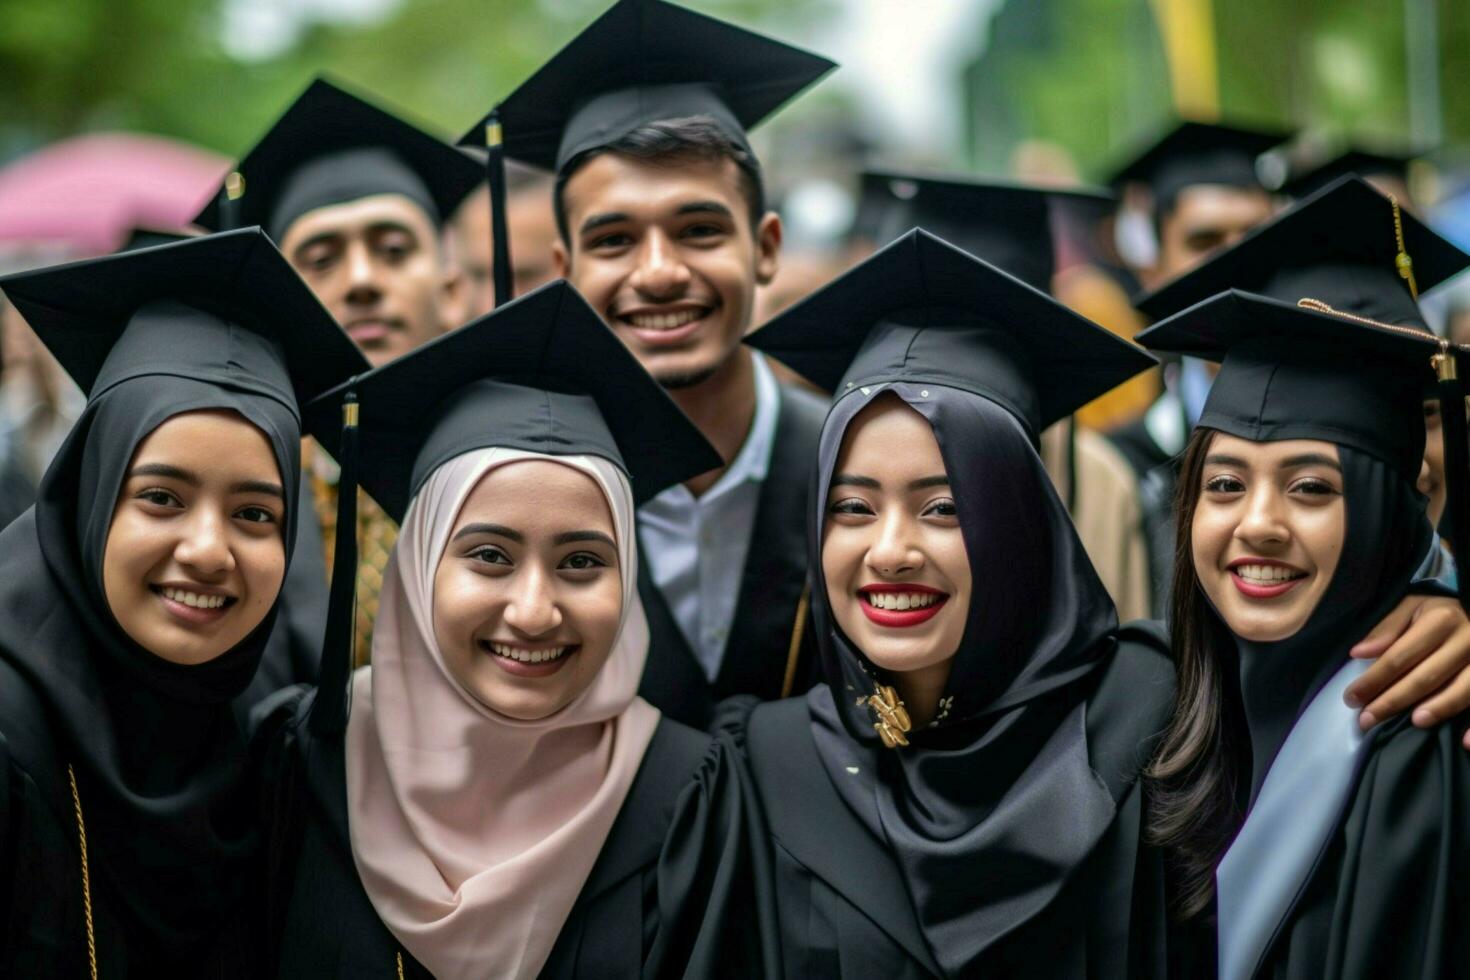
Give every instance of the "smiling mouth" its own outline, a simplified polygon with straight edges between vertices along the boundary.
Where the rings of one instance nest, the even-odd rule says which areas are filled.
[[[477,644],[482,651],[490,655],[500,668],[511,675],[521,677],[544,677],[558,672],[580,648],[578,644],[540,647],[535,648],[480,639]]]
[[[370,344],[382,342],[388,338],[394,329],[394,324],[388,320],[378,319],[365,319],[350,323],[345,329],[350,339],[359,344]]]
[[[1228,567],[1232,581],[1242,594],[1251,599],[1269,599],[1284,595],[1308,577],[1308,573],[1283,564],[1272,564],[1257,562],[1237,562]]]
[[[531,649],[483,640],[481,646],[496,656],[527,664],[539,664],[560,659],[575,647],[569,646],[562,646],[539,649]]]
[[[234,597],[215,593],[201,593],[170,586],[149,586],[155,593],[170,601],[189,608],[206,611],[218,610],[233,604],[237,601]]]
[[[859,604],[868,619],[878,625],[892,627],[909,627],[925,622],[937,614],[950,597],[939,590],[923,589],[867,588],[858,590]]]

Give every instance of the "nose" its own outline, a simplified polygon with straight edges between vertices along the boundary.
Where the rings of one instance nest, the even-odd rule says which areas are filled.
[[[667,301],[681,296],[691,282],[691,272],[682,259],[676,246],[662,230],[655,228],[645,235],[637,253],[637,265],[628,283],[640,294],[655,301]]]
[[[519,633],[529,637],[543,636],[553,631],[561,625],[563,619],[550,578],[546,571],[533,565],[519,572],[504,614],[505,623]]]
[[[1236,528],[1235,537],[1246,545],[1259,549],[1264,546],[1279,546],[1287,542],[1291,536],[1289,527],[1283,518],[1284,494],[1274,486],[1264,485],[1252,489],[1248,494],[1244,503],[1245,509]]]
[[[913,522],[900,513],[891,512],[879,519],[874,528],[876,537],[867,552],[866,565],[882,577],[895,577],[920,571],[924,564],[924,555],[913,541]]]
[[[376,270],[367,243],[360,241],[353,241],[346,247],[345,266],[347,274],[347,286],[346,300],[350,305],[369,305],[377,301],[382,294],[376,279]]]
[[[1433,471],[1427,458],[1421,461],[1421,468],[1416,482],[1416,486],[1420,493],[1429,496],[1434,489],[1435,483],[1433,475]]]
[[[176,544],[174,551],[175,560],[202,578],[220,577],[236,568],[235,556],[229,542],[224,521],[220,515],[209,513],[201,508],[185,526],[184,533]]]

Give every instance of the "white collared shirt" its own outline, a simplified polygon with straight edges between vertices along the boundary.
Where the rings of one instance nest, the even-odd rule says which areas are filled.
[[[682,483],[666,489],[638,510],[639,534],[651,577],[662,593],[687,642],[711,683],[718,675],[735,612],[759,502],[761,488],[768,471],[780,405],[780,387],[762,355],[752,351],[755,380],[755,408],[751,428],[736,457],[714,485],[697,498]]]

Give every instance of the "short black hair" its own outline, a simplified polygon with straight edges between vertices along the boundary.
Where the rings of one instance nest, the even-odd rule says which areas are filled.
[[[729,138],[709,116],[698,115],[648,123],[605,145],[588,150],[572,158],[557,177],[554,192],[554,211],[559,232],[564,243],[570,246],[571,242],[563,200],[566,182],[590,159],[606,153],[622,154],[640,161],[672,166],[691,161],[733,160],[739,171],[740,189],[746,200],[752,230],[757,227],[767,208],[760,165],[752,152]]]

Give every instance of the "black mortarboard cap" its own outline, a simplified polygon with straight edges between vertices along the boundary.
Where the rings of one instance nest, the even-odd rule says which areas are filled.
[[[1242,188],[1263,189],[1255,162],[1261,154],[1289,138],[1290,133],[1192,121],[1185,121],[1131,157],[1129,161],[1117,169],[1109,182],[1112,187],[1139,181],[1151,187],[1156,209],[1168,211],[1182,190],[1194,185],[1219,185]]]
[[[674,402],[572,287],[560,281],[546,285],[355,380],[350,386],[358,398],[358,477],[361,484],[395,521],[401,519],[415,491],[436,467],[465,451],[495,446],[562,455],[589,454],[609,459],[627,473],[639,504],[667,487],[722,465],[720,457]],[[335,455],[340,437],[339,406],[345,385],[307,409],[307,429]]]
[[[91,398],[122,381],[140,377],[171,375],[258,393],[275,399],[298,413],[308,401],[368,367],[367,361],[260,228],[248,228],[2,277],[0,287],[72,378]]]
[[[1051,207],[1058,198],[1082,198],[1107,202],[1112,196],[1103,191],[1046,188],[1002,181],[986,181],[914,172],[876,171],[864,175],[882,182],[890,200],[877,242],[883,245],[916,226],[1013,275],[1038,290],[1050,293],[1055,269],[1055,246],[1051,222]]]
[[[295,219],[314,209],[379,194],[401,194],[418,204],[437,225],[453,213],[458,204],[483,178],[477,163],[448,144],[320,77],[307,88],[241,161],[193,222],[211,230],[258,223],[278,242]]]
[[[137,226],[132,229],[123,243],[116,251],[121,252],[133,251],[181,241],[195,236],[179,231],[171,231],[141,226]]]
[[[1136,339],[1151,350],[1201,358],[1221,364],[1198,424],[1255,441],[1317,439],[1348,445],[1384,460],[1413,482],[1419,473],[1424,445],[1423,390],[1433,378],[1431,358],[1442,351],[1440,341],[1427,331],[1371,324],[1239,290],[1231,290],[1205,300],[1146,329]]]
[[[1348,175],[1355,175],[1361,178],[1388,176],[1407,181],[1409,164],[1422,153],[1406,151],[1372,150],[1362,148],[1349,148],[1335,156],[1308,169],[1290,176],[1281,188],[1282,192],[1297,198],[1306,197]]]
[[[866,385],[907,380],[954,387],[980,394],[1007,409],[1036,439],[1042,429],[1157,362],[1152,357],[1009,274],[924,231],[916,228],[748,336],[747,343],[774,356],[822,388],[841,394]]]
[[[833,62],[722,21],[660,0],[619,0],[462,137],[461,144],[484,146],[487,125],[498,115],[507,156],[556,172],[577,155],[616,140],[649,122],[697,116],[708,116],[735,145],[748,146],[745,133],[835,66]]]
[[[1138,308],[1155,319],[1169,315],[1228,289],[1240,289],[1292,303],[1310,297],[1339,311],[1387,323],[1426,326],[1415,297],[1470,266],[1470,257],[1361,179],[1347,175],[1247,233],[1239,242],[1136,301]]]

